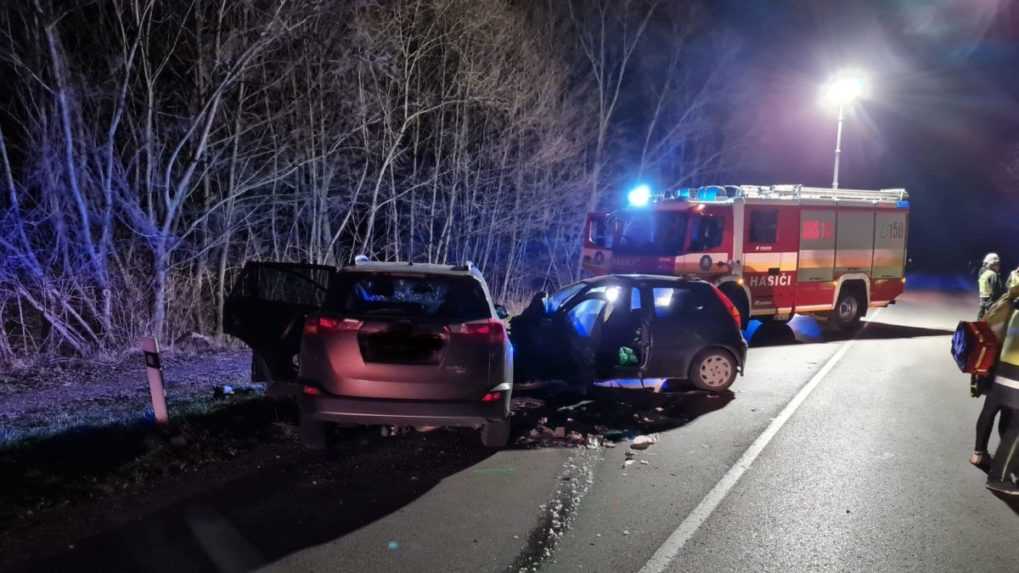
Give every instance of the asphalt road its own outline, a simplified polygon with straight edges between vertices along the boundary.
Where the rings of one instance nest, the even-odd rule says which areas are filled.
[[[569,400],[549,398],[544,408],[514,416],[515,433],[524,435],[543,417],[583,432],[613,430],[616,447],[568,448],[520,444],[494,454],[478,447],[473,432],[438,432],[383,438],[370,431],[350,434],[328,453],[304,452],[289,442],[276,442],[145,492],[145,498],[113,496],[68,515],[66,522],[95,524],[94,533],[65,532],[53,524],[22,547],[24,555],[0,555],[22,565],[7,570],[370,572],[592,571],[617,573],[699,571],[1019,571],[1019,500],[1008,503],[985,490],[983,473],[967,464],[980,401],[968,397],[968,378],[958,372],[947,351],[956,322],[973,315],[973,297],[910,292],[896,305],[871,316],[866,327],[853,338],[827,336],[813,319],[799,317],[788,326],[772,324],[754,332],[747,371],[725,396],[690,392],[669,403],[609,399],[558,412]],[[658,441],[643,451],[628,448],[634,435],[657,431]]]
[[[627,447],[592,450],[510,450],[443,480],[442,484],[404,508],[341,538],[297,552],[264,568],[268,571],[497,571],[535,565],[543,571],[961,571],[1016,571],[1019,566],[1019,512],[983,488],[984,475],[967,464],[979,401],[969,398],[966,377],[957,371],[948,353],[949,332],[973,311],[971,298],[918,292],[876,315],[854,341],[825,339],[812,319],[796,318],[791,332],[774,326],[758,333],[746,375],[735,384],[733,400],[661,434],[658,442],[625,467]],[[563,505],[562,479],[583,482],[584,487],[565,493],[564,527],[548,528],[548,503]],[[748,465],[747,448],[760,450]]]

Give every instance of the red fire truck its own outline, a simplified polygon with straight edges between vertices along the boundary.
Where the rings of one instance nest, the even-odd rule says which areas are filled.
[[[862,190],[815,188],[793,185],[757,186],[742,185],[685,188],[649,196],[645,188],[628,207],[614,212],[589,214],[585,228],[582,261],[585,273],[596,275],[611,273],[643,273],[695,276],[713,282],[734,301],[744,319],[789,320],[795,313],[825,316],[838,328],[852,328],[870,308],[891,305],[904,289],[909,200],[905,189]]]

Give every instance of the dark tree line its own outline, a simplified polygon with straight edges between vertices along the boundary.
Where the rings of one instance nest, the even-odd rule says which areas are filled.
[[[576,278],[580,231],[586,210],[615,203],[623,185],[646,178],[664,185],[696,183],[722,174],[734,151],[721,111],[732,93],[720,83],[739,46],[713,28],[705,5],[644,0],[589,0],[530,2],[499,0],[187,0],[17,0],[0,7],[0,77],[5,79],[0,132],[0,363],[41,352],[88,354],[118,350],[143,333],[171,340],[190,330],[219,335],[219,318],[232,274],[248,260],[264,259],[342,264],[363,253],[375,258],[436,262],[473,261],[483,269],[498,298],[521,301],[536,284],[555,285]]]

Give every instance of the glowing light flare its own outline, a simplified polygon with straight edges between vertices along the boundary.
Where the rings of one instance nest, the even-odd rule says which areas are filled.
[[[658,308],[668,308],[672,305],[673,289],[655,289],[654,305]]]
[[[614,303],[618,299],[621,291],[620,287],[611,287],[606,290],[605,295],[607,302]]]
[[[867,98],[870,94],[870,87],[866,76],[858,70],[843,70],[831,78],[827,83],[822,86],[820,94],[820,101],[823,106],[830,108],[835,108],[852,105],[855,101]]]
[[[641,184],[630,190],[627,197],[630,205],[634,207],[644,207],[650,202],[651,194],[651,190],[649,186],[645,184]]]

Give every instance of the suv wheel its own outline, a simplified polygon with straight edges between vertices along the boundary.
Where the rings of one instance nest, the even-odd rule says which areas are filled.
[[[503,420],[487,421],[482,427],[480,433],[480,437],[482,445],[489,448],[500,448],[504,447],[508,444],[510,436],[510,424],[508,419]]]
[[[703,351],[695,357],[691,366],[690,379],[694,386],[699,389],[715,392],[720,392],[728,389],[735,380],[737,373],[737,369],[735,361],[729,353],[723,349],[717,348],[712,348]]]

